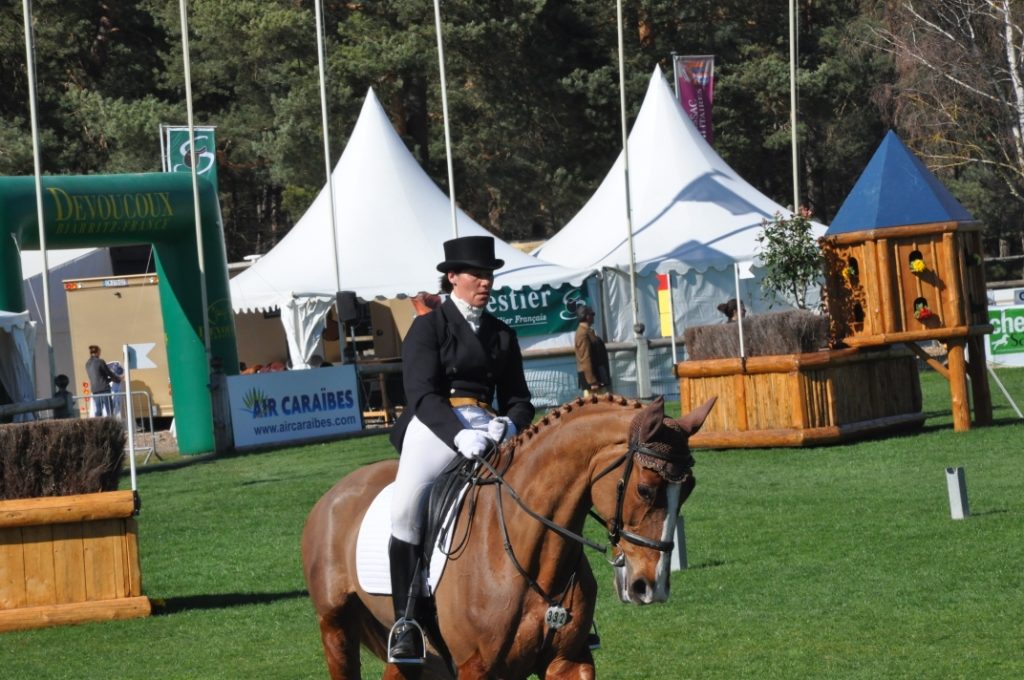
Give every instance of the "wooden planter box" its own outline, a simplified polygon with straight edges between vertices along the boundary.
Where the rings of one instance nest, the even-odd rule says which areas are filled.
[[[148,616],[152,610],[148,598],[142,595],[134,493],[129,490],[79,495],[0,501],[0,632],[84,622]]]
[[[682,362],[676,365],[682,412],[688,412],[712,396],[717,396],[718,400],[700,431],[689,440],[692,446],[714,448],[795,446],[831,443],[921,426],[924,421],[917,361],[909,351],[888,348],[877,351],[860,350],[855,348],[802,354],[752,357],[743,362],[738,358]]]

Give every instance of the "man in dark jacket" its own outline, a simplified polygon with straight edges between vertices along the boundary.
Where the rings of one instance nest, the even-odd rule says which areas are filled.
[[[111,383],[121,383],[121,378],[115,375],[110,369],[105,361],[100,356],[101,352],[99,347],[95,345],[89,345],[89,352],[90,356],[85,365],[87,376],[89,380],[90,393],[92,394],[92,416],[113,416],[111,397]]]
[[[424,645],[420,630],[411,617],[416,605],[415,594],[409,598],[410,584],[418,577],[417,558],[422,540],[425,506],[432,483],[457,453],[471,459],[484,453],[493,442],[502,442],[529,426],[535,413],[524,374],[522,358],[515,331],[485,310],[493,283],[493,272],[505,263],[494,256],[494,239],[486,236],[468,236],[444,242],[445,260],[439,264],[442,290],[450,295],[440,306],[415,319],[402,344],[403,382],[407,405],[390,438],[401,454],[392,500],[392,534],[389,550],[396,623],[391,633],[388,660],[392,663],[420,663]]]

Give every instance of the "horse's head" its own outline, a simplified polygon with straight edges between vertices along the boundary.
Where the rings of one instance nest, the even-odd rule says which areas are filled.
[[[643,604],[666,601],[669,593],[669,564],[679,509],[696,485],[692,470],[693,462],[688,443],[689,437],[698,431],[716,401],[714,397],[689,414],[677,420],[664,417],[663,401],[659,398],[633,418],[630,428],[628,449],[623,466],[622,476],[617,486],[614,510],[609,514],[608,526],[615,556],[613,563],[617,593],[622,601]]]

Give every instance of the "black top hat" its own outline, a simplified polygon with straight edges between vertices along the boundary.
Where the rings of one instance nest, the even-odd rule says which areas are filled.
[[[494,237],[486,236],[465,236],[444,242],[444,250],[445,260],[437,265],[437,270],[443,273],[468,269],[496,270],[504,265],[504,260],[494,258]]]

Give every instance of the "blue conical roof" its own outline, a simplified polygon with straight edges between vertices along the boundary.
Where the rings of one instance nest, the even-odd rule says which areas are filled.
[[[971,216],[917,157],[906,147],[895,133],[890,129],[846,199],[826,232],[825,236],[888,227],[938,222],[974,221]]]

